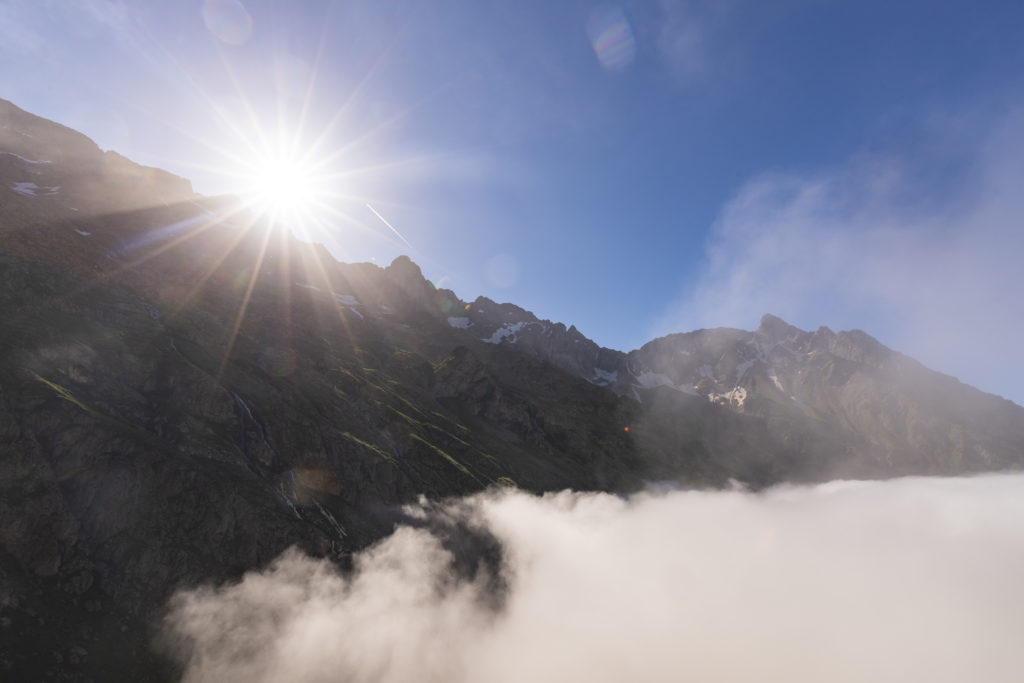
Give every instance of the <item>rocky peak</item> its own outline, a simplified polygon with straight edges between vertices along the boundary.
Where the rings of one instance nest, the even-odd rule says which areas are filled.
[[[481,295],[469,305],[463,305],[450,314],[448,321],[450,326],[466,332],[461,332],[483,343],[498,346],[512,346],[524,353],[549,362],[583,379],[606,386],[614,382],[624,353],[600,347],[572,326],[567,329],[564,324],[539,319],[532,312],[510,303],[498,303]]]
[[[789,340],[795,340],[805,333],[801,330],[779,318],[771,314],[766,314],[761,318],[760,325],[755,333],[773,343],[778,343]]]
[[[833,341],[836,335],[827,326],[822,326],[812,333],[803,333],[804,342],[800,350],[807,353],[814,352],[828,352]]]
[[[407,255],[400,255],[384,270],[385,276],[397,285],[401,291],[418,303],[425,304],[433,299],[436,288],[429,281],[425,279],[420,268]]]
[[[536,322],[537,318],[534,314],[514,304],[508,303],[497,303],[485,296],[481,296],[473,301],[468,311],[475,323],[489,323],[495,325],[513,324],[523,322]]]
[[[385,272],[395,281],[406,287],[420,288],[427,283],[419,266],[412,261],[408,256],[403,254],[395,258],[389,266],[385,268]]]

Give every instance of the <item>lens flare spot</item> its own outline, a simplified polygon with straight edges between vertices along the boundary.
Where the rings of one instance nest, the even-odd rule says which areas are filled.
[[[596,56],[603,68],[612,72],[623,72],[633,63],[636,53],[636,43],[631,26],[621,9],[613,6],[601,6],[592,12],[586,25],[586,32]]]

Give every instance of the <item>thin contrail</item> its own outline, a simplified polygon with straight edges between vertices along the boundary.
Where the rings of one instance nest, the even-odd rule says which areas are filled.
[[[366,207],[382,222],[389,228],[411,249],[413,248],[407,239],[376,210],[368,203],[366,203]]]

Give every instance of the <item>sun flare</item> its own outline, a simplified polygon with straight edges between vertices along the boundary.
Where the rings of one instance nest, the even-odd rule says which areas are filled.
[[[274,220],[287,220],[306,219],[315,214],[319,205],[323,203],[324,181],[313,163],[290,155],[268,155],[253,163],[251,174],[247,174],[244,196],[250,206]]]

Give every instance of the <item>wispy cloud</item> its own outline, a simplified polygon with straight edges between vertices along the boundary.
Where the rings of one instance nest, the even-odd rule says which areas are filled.
[[[657,324],[655,334],[718,325],[751,328],[763,313],[772,312],[806,328],[826,324],[840,328],[861,327],[929,365],[982,388],[1022,400],[1018,339],[1024,334],[1024,307],[1015,274],[1024,252],[1024,196],[1017,190],[1024,181],[1024,115],[1018,111],[1000,120],[989,135],[971,151],[969,169],[957,179],[935,185],[929,170],[898,155],[862,155],[837,168],[813,174],[768,173],[749,181],[722,211],[709,239],[703,272]]]
[[[452,519],[499,540],[504,558],[503,580],[457,580],[453,557],[436,532],[406,527],[356,558],[356,573],[343,578],[327,563],[289,552],[266,571],[249,573],[239,584],[183,592],[174,599],[166,628],[185,666],[185,681],[444,681],[448,682],[749,680],[930,683],[982,680],[992,683],[1019,680],[1024,598],[1024,477],[1004,475],[964,479],[909,479],[884,482],[837,482],[809,488],[782,488],[755,495],[737,492],[675,492],[624,499],[606,494],[561,493],[540,498],[520,493],[482,494],[422,515]],[[495,601],[494,590],[508,590]]]

